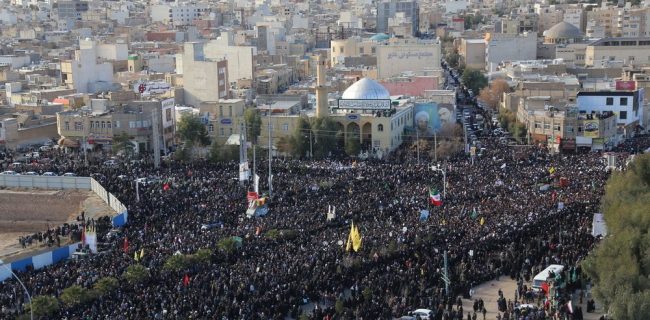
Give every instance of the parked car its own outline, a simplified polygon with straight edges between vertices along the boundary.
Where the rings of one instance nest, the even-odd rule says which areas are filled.
[[[55,173],[51,172],[46,172],[41,175],[43,176],[57,176]]]
[[[74,173],[68,172],[66,173],[65,173],[61,176],[68,177],[74,177],[77,175]]]
[[[37,176],[38,175],[37,173],[33,171],[28,171],[30,172],[23,173],[23,175],[33,176]]]
[[[42,146],[38,149],[42,152],[47,152],[51,150],[51,147],[47,145],[43,145],[45,146]]]
[[[421,319],[425,320],[428,319],[433,319],[433,311],[428,309],[417,309],[409,313],[409,315]]]
[[[108,160],[103,163],[106,166],[113,166],[118,165],[118,162],[115,160]]]
[[[0,174],[3,175],[20,175],[17,172],[8,170],[9,171],[5,171],[1,173]]]

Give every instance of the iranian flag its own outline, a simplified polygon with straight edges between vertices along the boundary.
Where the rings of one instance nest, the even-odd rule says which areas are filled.
[[[440,206],[442,205],[442,201],[440,193],[435,189],[430,188],[429,191],[429,203],[435,206]]]

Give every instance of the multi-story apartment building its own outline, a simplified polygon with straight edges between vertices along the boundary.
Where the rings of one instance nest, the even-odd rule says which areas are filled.
[[[418,1],[410,0],[384,0],[377,2],[377,17],[376,28],[377,32],[388,33],[389,31],[389,18],[395,18],[397,13],[404,13],[404,17],[410,19],[412,23],[412,35],[415,35],[419,27],[419,5]]]
[[[650,37],[638,37],[634,38],[604,38],[588,44],[585,50],[585,66],[604,66],[612,62],[621,63],[634,66],[646,65],[650,63]]]
[[[184,88],[184,99],[186,105],[197,106],[202,102],[209,101],[217,101],[221,99],[227,99],[229,96],[229,90],[230,86],[228,78],[228,61],[224,59],[216,60],[205,57],[204,52],[204,43],[194,42],[184,44],[184,52],[182,56],[182,64]]]

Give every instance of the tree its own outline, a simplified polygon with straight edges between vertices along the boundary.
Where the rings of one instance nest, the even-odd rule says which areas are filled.
[[[475,94],[479,93],[481,89],[487,86],[487,79],[479,70],[465,69],[462,75],[462,82],[467,88],[472,90]]]
[[[113,137],[113,144],[112,149],[116,154],[123,153],[126,155],[132,155],[134,151],[134,145],[130,142],[131,137],[129,136],[127,132],[124,131],[117,135]]]
[[[149,276],[149,270],[143,266],[139,264],[130,265],[123,274],[122,277],[128,282],[133,285],[141,283],[145,281]]]
[[[262,123],[260,114],[258,110],[254,108],[249,108],[245,110],[244,115],[247,131],[247,137],[253,144],[257,144],[261,131],[261,127]]]
[[[192,264],[192,260],[191,256],[182,254],[175,254],[166,259],[163,269],[176,272],[182,271],[188,268]]]
[[[197,146],[207,146],[210,142],[206,126],[202,122],[200,118],[196,115],[190,114],[184,114],[178,123],[178,129],[177,131],[181,139],[186,143],[191,143]]]
[[[309,133],[311,130],[311,125],[306,117],[300,117],[297,124],[295,129],[288,142],[291,153],[294,157],[300,158],[304,157],[307,153],[309,149]]]
[[[347,140],[345,146],[345,151],[348,156],[358,156],[360,151],[360,145],[359,136],[355,134],[350,134],[350,135]]]
[[[208,159],[213,163],[216,163],[221,162],[221,154],[222,150],[221,146],[217,140],[215,139],[212,143],[210,147],[209,155]]]
[[[93,295],[89,290],[78,285],[73,285],[63,290],[62,294],[60,296],[61,301],[68,306],[74,306],[85,303],[93,299]]]
[[[104,277],[95,282],[95,283],[93,287],[94,290],[97,294],[99,296],[105,295],[113,291],[119,287],[119,283],[117,279],[112,277]]]
[[[481,90],[478,99],[484,102],[488,106],[493,109],[496,110],[501,99],[504,93],[511,91],[509,85],[506,80],[500,79],[496,79],[486,87]]]
[[[448,65],[452,68],[457,68],[459,65],[460,60],[460,56],[458,50],[454,48],[450,53],[446,55],[446,61]]]
[[[35,318],[48,317],[48,318],[58,312],[60,307],[59,302],[55,297],[51,296],[37,296],[32,299],[33,314],[34,313]],[[30,306],[31,305],[27,304],[27,314],[31,313],[30,312]]]
[[[193,256],[195,262],[201,264],[205,264],[209,263],[212,258],[213,251],[212,250],[207,248],[203,248],[198,250],[197,251]]]
[[[636,156],[635,160],[629,166],[627,171],[614,173],[610,178],[605,189],[605,194],[602,200],[602,207],[609,234],[587,258],[583,263],[584,270],[591,278],[595,284],[593,292],[596,299],[604,305],[607,312],[616,320],[650,319],[650,216],[647,211],[650,206],[650,154]]]
[[[322,159],[326,157],[337,148],[337,139],[336,134],[338,130],[338,124],[329,117],[321,117],[313,119],[311,125],[312,131],[313,157],[317,159]]]

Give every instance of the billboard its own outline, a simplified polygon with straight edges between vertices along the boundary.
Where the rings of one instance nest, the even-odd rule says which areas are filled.
[[[454,123],[453,111],[446,107],[442,107],[435,103],[430,102],[426,103],[416,103],[414,107],[414,119],[413,126],[420,137],[426,137],[433,136],[433,134],[442,128],[446,123]]]
[[[174,111],[175,100],[172,98],[168,99],[166,99],[161,101],[162,113],[162,120],[163,128],[168,128],[172,126],[173,126],[174,122],[175,110]]]
[[[632,91],[636,89],[636,82],[634,81],[627,81],[617,80],[615,84],[616,91],[617,90],[626,90]]]
[[[345,109],[370,110],[387,110],[391,108],[391,100],[389,99],[374,100],[356,99],[338,99],[338,108]]]
[[[584,123],[583,135],[586,137],[596,138],[599,137],[599,120],[585,120]]]
[[[161,94],[168,91],[172,88],[168,83],[164,82],[148,82],[142,81],[140,82],[136,82],[133,89],[135,93],[139,93],[144,95],[153,94]]]

